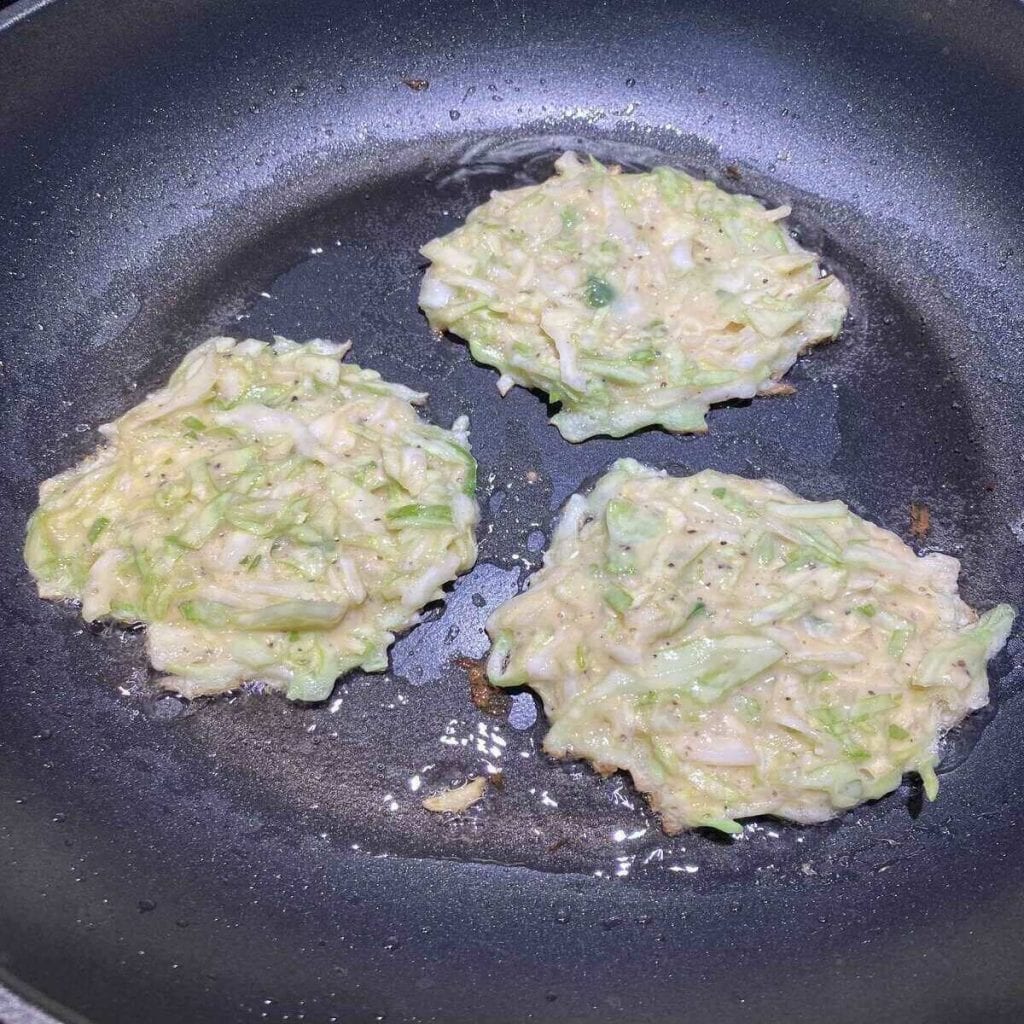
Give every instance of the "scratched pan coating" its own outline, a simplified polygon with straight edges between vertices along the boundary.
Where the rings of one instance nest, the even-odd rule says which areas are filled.
[[[812,500],[835,497],[924,550],[945,550],[963,560],[962,593],[975,606],[1021,601],[1024,577],[1022,215],[1024,12],[1010,3],[982,3],[968,25],[954,7],[712,3],[397,5],[229,3],[62,2],[15,6],[0,36],[0,168],[3,523],[0,664],[0,969],[9,986],[62,1019],[228,1024],[235,1021],[679,1021],[818,1023],[1016,1021],[1024,1014],[1024,869],[1020,631],[992,666],[994,703],[949,740],[939,801],[927,806],[914,786],[813,829],[760,820],[735,842],[696,832],[667,839],[626,780],[543,757],[536,701],[524,691],[493,715],[470,703],[466,662],[485,653],[482,625],[493,605],[521,589],[567,496],[625,455],[680,473],[712,468],[778,480]],[[188,704],[155,688],[138,634],[85,628],[72,609],[39,603],[18,550],[37,482],[93,448],[95,430],[160,383],[192,344],[212,333],[353,339],[353,360],[431,394],[426,413],[442,425],[466,412],[480,469],[480,561],[424,623],[395,644],[388,674],[347,677],[329,703],[311,708],[252,693]],[[852,312],[840,339],[802,358],[788,376],[796,395],[717,407],[702,438],[650,431],[571,446],[549,424],[543,397],[517,388],[504,400],[458,340],[434,340],[416,306],[422,242],[453,227],[492,190],[541,181],[565,147],[638,171],[665,162],[774,204],[791,203],[796,234],[851,288]],[[423,795],[494,768],[503,783],[458,820],[427,814]],[[929,536],[911,537],[910,503],[929,507]]]

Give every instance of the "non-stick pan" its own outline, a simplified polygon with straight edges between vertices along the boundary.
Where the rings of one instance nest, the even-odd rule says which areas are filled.
[[[0,704],[0,959],[9,1021],[86,1020],[101,1024],[241,1024],[245,1022],[680,1022],[728,1024],[992,1024],[1024,1020],[1024,703],[1020,631],[992,667],[994,704],[949,739],[938,802],[926,803],[914,785],[817,828],[758,820],[736,841],[696,832],[667,839],[626,780],[543,757],[536,701],[524,692],[494,714],[471,703],[465,662],[484,653],[483,620],[536,566],[561,502],[623,455],[683,473],[707,467],[778,480],[811,498],[842,497],[862,516],[963,562],[962,591],[974,606],[1021,600],[1024,589],[1024,185],[1024,8],[1007,0],[822,0],[285,2],[260,0],[57,0],[16,4],[0,17],[0,314],[2,425]],[[92,449],[96,430],[160,383],[189,347],[212,333],[353,339],[355,360],[431,394],[427,414],[441,424],[468,412],[481,468],[480,562],[428,619],[396,644],[387,675],[344,679],[328,704],[301,707],[255,692],[190,704],[155,688],[138,634],[84,628],[74,609],[40,603],[20,558],[21,537],[39,482]],[[433,338],[416,307],[421,243],[455,225],[492,190],[542,179],[566,147],[635,169],[666,162],[792,209],[798,234],[852,290],[852,313],[840,339],[802,359],[790,376],[797,394],[717,409],[703,438],[653,431],[570,446],[549,424],[543,398],[519,389],[504,399],[459,341]],[[500,768],[504,785],[456,820],[427,814],[421,796],[487,768]],[[911,503],[928,506],[932,532],[911,538]]]

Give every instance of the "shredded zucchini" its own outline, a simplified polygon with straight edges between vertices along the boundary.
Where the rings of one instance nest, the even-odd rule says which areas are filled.
[[[43,483],[26,538],[25,557],[43,597],[81,601],[83,618],[146,624],[149,657],[168,687],[188,696],[219,692],[256,679],[296,700],[315,701],[328,697],[338,676],[353,668],[382,671],[396,633],[413,625],[423,605],[443,597],[442,586],[475,562],[475,465],[463,418],[450,431],[425,423],[412,407],[426,397],[341,360],[348,347],[318,340],[303,344],[214,338],[189,353],[165,387],[101,430],[108,443],[83,463]]]
[[[848,306],[847,290],[835,277],[823,276],[815,255],[801,248],[781,224],[787,208],[769,212],[750,196],[728,194],[712,184],[667,167],[630,175],[566,152],[555,164],[556,175],[539,185],[495,193],[452,232],[425,245],[421,251],[430,261],[418,300],[432,327],[466,338],[475,358],[500,370],[499,388],[503,395],[513,383],[543,391],[563,406],[553,421],[566,438],[575,442],[600,433],[619,437],[653,424],[678,432],[702,432],[710,405],[733,398],[750,398],[773,385],[791,366],[801,350],[838,334]]]
[[[937,795],[936,754],[940,735],[988,700],[987,662],[1005,643],[1015,612],[1002,604],[979,617],[957,595],[958,562],[940,553],[919,557],[897,537],[852,514],[842,502],[809,503],[771,481],[751,481],[710,471],[679,479],[622,459],[584,496],[570,498],[543,563],[524,593],[495,610],[486,628],[495,642],[487,668],[496,685],[531,685],[541,694],[552,725],[544,741],[548,753],[627,769],[660,813],[667,831],[705,826],[733,833],[738,819],[765,814],[806,822],[820,821],[896,787],[905,773],[918,773],[931,800]]]

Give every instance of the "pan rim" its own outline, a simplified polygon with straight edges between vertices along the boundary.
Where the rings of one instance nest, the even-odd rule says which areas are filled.
[[[89,1019],[62,1005],[55,1002],[5,969],[0,968],[0,1019],[9,1024],[93,1024]]]
[[[57,0],[17,0],[0,13],[0,32],[4,31],[41,10],[54,4]]]

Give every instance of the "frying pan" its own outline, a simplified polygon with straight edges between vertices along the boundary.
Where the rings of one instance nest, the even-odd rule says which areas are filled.
[[[1024,704],[1020,632],[991,667],[994,703],[948,740],[938,802],[926,804],[914,785],[817,828],[756,820],[737,841],[696,833],[666,838],[626,780],[543,757],[536,701],[520,692],[497,714],[471,704],[464,660],[484,653],[483,622],[493,605],[524,586],[563,500],[623,455],[683,473],[707,467],[779,480],[811,499],[836,497],[915,544],[961,557],[963,594],[975,606],[1023,599],[1024,7],[1007,2],[738,0],[305,2],[202,0],[17,3],[0,16],[0,332],[2,385],[0,823],[0,958],[7,1020],[148,1024],[597,1021],[828,1024],[1016,1022],[1024,1018]],[[481,471],[480,563],[425,622],[396,644],[387,675],[347,678],[324,706],[298,706],[252,692],[189,704],[154,687],[137,634],[84,628],[73,609],[40,603],[19,554],[37,483],[92,449],[95,430],[160,383],[188,348],[212,333],[354,339],[354,360],[431,394],[427,414],[442,425],[468,412]],[[540,180],[566,147],[635,169],[666,162],[792,209],[796,231],[852,289],[852,311],[842,338],[804,358],[789,376],[797,394],[717,409],[703,438],[651,432],[569,446],[549,424],[542,399],[519,388],[503,400],[460,342],[432,338],[416,308],[421,243],[453,226],[492,189]],[[427,815],[420,797],[487,768],[500,768],[504,785],[458,819]],[[911,538],[910,503],[930,508],[931,534]]]

